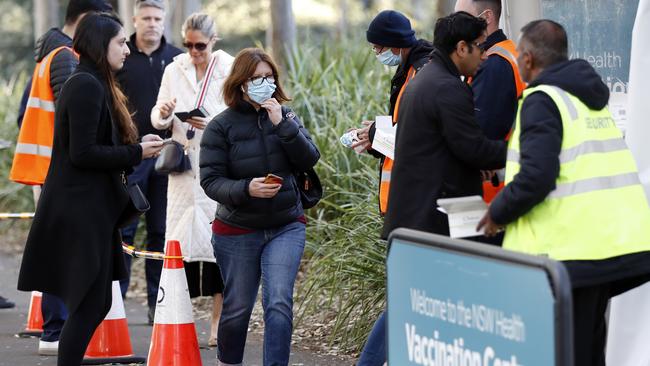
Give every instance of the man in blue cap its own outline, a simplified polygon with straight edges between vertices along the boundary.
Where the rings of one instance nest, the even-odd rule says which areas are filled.
[[[396,123],[399,110],[399,102],[403,91],[416,74],[428,61],[428,56],[433,50],[432,43],[423,39],[417,39],[408,18],[401,13],[393,10],[383,10],[371,22],[366,33],[367,39],[379,62],[387,66],[398,67],[391,81],[389,104],[389,115],[392,116],[393,123]],[[388,191],[390,183],[390,173],[393,161],[378,152],[371,149],[375,131],[375,122],[367,121],[363,123],[365,127],[357,130],[359,141],[351,147],[361,146],[374,156],[380,159],[380,179],[379,208],[382,215],[386,213],[388,201]]]
[[[379,62],[387,66],[398,67],[391,81],[389,104],[389,113],[394,125],[397,121],[399,110],[399,104],[403,91],[409,83],[428,61],[429,54],[433,51],[432,43],[423,39],[417,39],[408,18],[401,13],[393,10],[383,10],[371,22],[366,33],[367,39]],[[379,208],[382,216],[386,213],[388,202],[388,194],[393,160],[374,150],[371,147],[375,132],[375,123],[370,121],[365,121],[363,128],[357,130],[359,141],[351,147],[355,148],[361,146],[374,156],[380,160],[380,175]],[[386,356],[385,345],[385,314],[381,314],[372,331],[358,363],[358,366],[383,364]]]

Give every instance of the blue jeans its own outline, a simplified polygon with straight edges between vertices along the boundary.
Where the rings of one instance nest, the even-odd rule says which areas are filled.
[[[54,342],[59,340],[59,337],[65,321],[68,317],[68,313],[64,303],[59,297],[46,293],[42,293],[41,308],[43,319],[43,331],[40,340],[48,342]]]
[[[250,234],[236,235],[220,235],[214,234],[212,240],[215,256],[220,266],[224,282],[223,307],[218,330],[218,359],[222,362],[231,365],[238,365],[242,363],[250,317],[255,303],[261,278],[262,286],[262,301],[265,325],[263,355],[263,366],[287,365],[289,360],[293,315],[293,288],[304,249],[305,237],[305,224],[298,222],[294,222],[276,229],[260,230]]]
[[[358,362],[356,366],[381,366],[387,361],[386,342],[386,313],[384,310],[375,323],[362,352]]]
[[[157,173],[154,169],[156,158],[143,160],[128,177],[129,183],[136,183],[145,195],[150,203],[150,208],[145,215],[147,233],[145,242],[146,250],[150,251],[163,252],[165,237],[168,176]],[[159,260],[145,259],[145,270],[147,286],[147,301],[150,308],[155,308],[163,262]],[[133,245],[139,223],[137,221],[121,230],[123,241],[128,244]],[[131,266],[131,255],[124,254],[125,260],[129,278],[120,281],[122,296],[126,294],[129,285]]]

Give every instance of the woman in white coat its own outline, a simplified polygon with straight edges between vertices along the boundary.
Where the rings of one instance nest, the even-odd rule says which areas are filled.
[[[191,297],[202,296],[213,296],[214,300],[209,345],[215,347],[218,324],[223,300],[223,281],[213,253],[211,242],[211,223],[217,203],[206,196],[200,185],[199,168],[199,155],[201,136],[206,125],[212,118],[226,108],[221,93],[223,83],[229,73],[234,58],[222,50],[212,51],[217,39],[215,22],[206,14],[196,13],[189,16],[182,25],[183,44],[189,51],[175,57],[173,62],[165,69],[156,105],[151,111],[151,120],[154,127],[161,130],[171,129],[173,139],[185,146],[192,168],[182,173],[169,174],[168,199],[166,223],[166,240],[178,240],[187,262],[185,266]],[[188,112],[202,106],[207,113],[206,117],[193,117],[183,122],[174,114],[180,112]]]

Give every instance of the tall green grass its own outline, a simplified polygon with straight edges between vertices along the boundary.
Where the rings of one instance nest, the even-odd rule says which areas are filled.
[[[378,160],[367,154],[359,155],[339,143],[339,138],[348,128],[360,126],[362,120],[374,120],[375,116],[388,114],[390,79],[395,70],[384,67],[375,58],[364,39],[326,45],[320,48],[300,47],[288,64],[288,83],[294,100],[291,104],[312,134],[321,152],[321,159],[316,169],[323,183],[325,194],[320,204],[309,213],[306,279],[299,293],[298,318],[317,315],[333,326],[328,341],[346,351],[358,351],[363,344],[372,325],[378,314],[385,307],[384,292],[385,284],[384,277],[385,243],[379,239],[382,222],[378,213]]]
[[[6,79],[0,79],[0,139],[10,143],[10,148],[5,148],[0,150],[0,212],[14,212],[33,211],[33,198],[31,188],[20,184],[14,183],[8,180],[10,169],[12,164],[18,130],[16,122],[20,99],[24,89],[27,77],[26,73],[21,73],[16,76]]]

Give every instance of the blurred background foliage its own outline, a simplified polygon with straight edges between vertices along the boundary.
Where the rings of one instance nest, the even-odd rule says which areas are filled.
[[[367,24],[380,10],[390,8],[402,11],[411,19],[419,37],[431,39],[433,22],[438,14],[449,11],[452,1],[295,0],[293,5],[296,27],[297,47],[287,58],[285,75],[281,78],[293,98],[290,104],[302,118],[320,148],[322,157],[317,169],[325,189],[325,196],[319,205],[308,213],[308,245],[303,266],[305,276],[298,291],[297,312],[298,320],[317,317],[329,326],[327,342],[349,352],[355,352],[361,348],[378,313],[384,309],[384,265],[386,245],[379,237],[382,221],[378,214],[377,193],[379,161],[366,154],[359,155],[339,144],[338,137],[350,127],[360,126],[361,122],[387,113],[390,81],[394,70],[378,63],[364,37]],[[17,131],[16,117],[20,98],[27,78],[33,69],[34,29],[44,29],[37,27],[33,1],[15,0],[0,0],[0,139],[9,143],[9,147],[0,151],[0,212],[33,211],[31,189],[8,181]],[[257,45],[266,46],[269,42],[271,0],[214,0],[197,2],[199,7],[190,11],[204,10],[215,17],[223,41],[217,46],[234,55],[241,48]],[[58,16],[60,26],[67,0],[34,0],[52,3],[54,15]],[[180,31],[173,24],[167,28],[167,37],[178,44]],[[132,0],[114,0],[114,8],[123,3],[132,4]],[[171,8],[184,0],[169,0]]]

